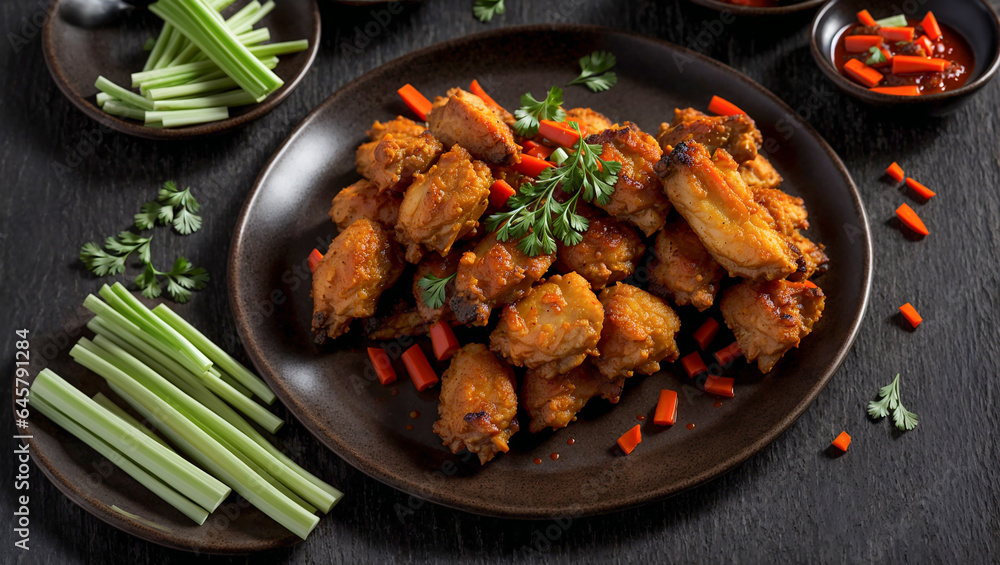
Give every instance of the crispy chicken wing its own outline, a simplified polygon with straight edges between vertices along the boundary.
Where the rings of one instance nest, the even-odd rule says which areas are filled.
[[[716,261],[732,275],[753,279],[773,280],[786,277],[797,270],[802,259],[772,225],[773,221],[766,209],[759,205],[739,174],[734,160],[723,150],[717,150],[713,159],[702,144],[688,140],[679,144],[657,164],[657,172],[662,178],[664,191]]]
[[[492,307],[513,302],[523,297],[534,283],[541,278],[553,263],[554,255],[541,254],[531,258],[518,249],[516,240],[498,241],[494,232],[484,238],[472,251],[464,253],[458,265],[454,293],[449,306],[459,322],[483,327],[488,323]]]
[[[335,338],[344,333],[353,319],[369,317],[373,314],[382,292],[393,285],[402,273],[403,264],[400,250],[383,228],[371,220],[363,218],[351,224],[334,239],[313,275],[311,295],[314,301],[313,328],[317,333],[317,342],[322,343],[326,337]]]
[[[792,250],[801,256],[797,271],[789,276],[789,280],[800,280],[811,277],[815,272],[825,270],[828,259],[824,252],[824,245],[814,243],[798,230],[808,229],[809,225],[803,200],[789,195],[778,188],[753,188],[754,200],[767,210],[772,222],[772,227],[782,235]]]
[[[447,147],[457,144],[463,147],[478,159],[494,165],[511,166],[520,161],[520,151],[515,141],[511,128],[477,96],[455,87],[448,91],[446,99],[438,96],[426,118],[431,133]]]
[[[426,275],[431,275],[438,278],[444,278],[455,274],[464,251],[464,248],[453,248],[444,258],[438,254],[429,254],[423,258],[417,266],[413,279],[412,291],[416,301],[417,311],[424,320],[432,323],[442,319],[449,320],[453,317],[449,302],[454,295],[455,285],[453,281],[445,284],[445,297],[442,306],[438,308],[430,308],[424,303],[423,298],[424,289],[419,286],[419,281]]]
[[[677,219],[667,224],[657,235],[654,248],[655,260],[650,269],[650,289],[659,294],[672,299],[678,305],[692,304],[701,312],[712,306],[724,274],[722,267],[713,259],[692,229],[683,219]]]
[[[675,362],[679,354],[674,335],[680,330],[680,319],[664,300],[632,285],[619,283],[600,292],[600,299],[605,315],[601,337],[598,347],[600,354],[592,362],[607,379],[632,376],[634,371],[643,374],[653,374],[660,369],[659,361]]]
[[[385,134],[374,149],[370,177],[373,184],[381,191],[392,190],[402,192],[411,183],[414,174],[426,172],[440,156],[443,151],[443,145],[428,132],[424,132],[418,136]]]
[[[781,177],[764,155],[758,153],[756,157],[752,160],[746,161],[740,164],[739,171],[746,184],[753,190],[777,188],[782,181]]]
[[[612,127],[612,122],[602,114],[590,108],[573,108],[566,111],[566,122],[576,122],[581,129],[581,133],[585,136],[596,134]]]
[[[399,212],[399,220],[395,228],[397,240],[406,245],[406,260],[415,263],[422,257],[424,247],[445,256],[450,250],[455,240],[477,228],[479,218],[487,207],[492,177],[488,166],[480,161],[473,161],[469,152],[461,146],[455,146],[444,154],[428,172],[415,174],[413,182],[406,191]]]
[[[621,162],[622,167],[609,204],[596,204],[617,219],[630,222],[649,236],[663,226],[670,209],[670,203],[663,193],[653,167],[662,155],[660,147],[652,137],[640,131],[637,125],[627,122],[624,127],[614,127],[587,137],[586,142],[603,146],[601,159]]]
[[[762,137],[751,118],[744,114],[733,116],[709,116],[691,108],[685,109],[675,109],[675,117],[671,124],[661,124],[659,133],[656,138],[664,152],[669,151],[668,147],[674,147],[686,140],[692,140],[706,146],[710,154],[721,148],[726,150],[737,163],[755,160],[758,148],[762,142]]]
[[[438,420],[433,427],[434,432],[441,437],[443,444],[456,453],[465,448],[478,455],[480,462],[484,464],[494,458],[497,453],[508,451],[508,439],[520,429],[516,417],[517,409],[516,380],[512,368],[497,357],[483,344],[473,343],[465,346],[456,352],[442,378]]]
[[[587,356],[597,355],[597,346],[603,325],[603,307],[584,278],[574,272],[566,275],[554,275],[545,282],[532,288],[524,298],[505,307],[498,324],[491,335],[491,349],[500,354],[513,364],[535,369],[545,378],[565,373],[584,362]]]
[[[375,150],[385,135],[390,134],[401,137],[417,137],[427,130],[424,126],[402,116],[398,117],[388,122],[375,121],[367,133],[370,141],[360,145],[356,152],[356,169],[363,177],[370,180],[372,176],[375,159]]]
[[[536,433],[548,427],[555,429],[566,427],[569,423],[576,420],[576,415],[592,398],[600,396],[613,404],[617,403],[620,397],[624,376],[611,381],[602,375],[589,363],[584,363],[564,374],[547,379],[534,370],[528,370],[523,379],[519,399],[520,404],[530,415],[529,432]]]
[[[582,241],[576,245],[568,246],[557,240],[556,270],[561,273],[576,272],[588,280],[594,290],[598,290],[611,283],[624,279],[633,273],[639,259],[645,251],[645,246],[634,228],[591,208],[580,205],[577,211],[589,219],[589,229],[582,234]]]
[[[757,360],[760,370],[764,373],[769,372],[782,355],[793,347],[797,347],[801,339],[810,333],[822,314],[825,300],[823,292],[813,285],[779,280],[766,282],[747,281],[726,290],[721,300],[720,308],[727,325],[734,333],[737,341],[748,361]]]
[[[365,336],[373,340],[395,340],[405,336],[426,335],[431,324],[422,317],[411,305],[409,310],[402,310],[384,315],[375,314],[374,316],[364,319],[363,328]]]
[[[398,195],[388,192],[381,193],[370,181],[362,179],[349,186],[342,189],[333,199],[329,215],[341,232],[358,219],[365,218],[375,221],[387,230],[392,231],[397,221],[401,199]]]

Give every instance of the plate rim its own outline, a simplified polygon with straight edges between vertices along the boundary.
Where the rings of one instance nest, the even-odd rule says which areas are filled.
[[[222,134],[243,126],[269,113],[286,99],[295,90],[308,74],[314,64],[322,37],[322,21],[317,0],[310,0],[314,26],[309,48],[305,52],[308,58],[301,71],[294,76],[273,94],[246,113],[220,121],[180,128],[150,128],[103,112],[86,98],[79,95],[69,86],[58,60],[54,53],[52,30],[53,22],[59,17],[57,12],[63,0],[57,0],[50,5],[42,32],[42,42],[43,58],[50,75],[64,97],[88,117],[101,125],[131,136],[152,140],[186,140],[198,137]]]
[[[677,51],[715,68],[730,73],[743,83],[761,92],[796,121],[815,140],[846,179],[857,210],[863,223],[864,247],[864,281],[860,307],[851,323],[849,334],[819,383],[800,402],[766,433],[718,463],[673,487],[648,490],[625,501],[592,503],[573,516],[590,516],[617,512],[667,498],[703,484],[739,466],[784,433],[806,410],[826,387],[853,347],[869,305],[873,273],[873,244],[868,215],[861,195],[848,170],[837,154],[815,129],[772,92],[736,69],[678,44],[626,30],[594,25],[560,23],[511,26],[462,36],[435,43],[378,65],[340,87],[309,113],[296,127],[265,164],[243,204],[233,231],[227,263],[227,285],[230,305],[236,328],[244,349],[259,373],[269,384],[290,413],[323,445],[348,464],[370,477],[397,490],[440,505],[478,515],[509,519],[544,519],[564,515],[566,512],[526,511],[511,507],[507,509],[483,508],[438,490],[426,492],[414,481],[387,473],[377,465],[373,465],[324,430],[323,426],[300,414],[305,412],[270,369],[270,364],[262,355],[256,342],[248,337],[248,314],[241,305],[243,275],[238,271],[236,259],[241,253],[249,211],[275,166],[318,115],[337,102],[351,87],[382,67],[401,63],[441,49],[452,49],[469,42],[482,41],[512,33],[560,32],[617,35]]]

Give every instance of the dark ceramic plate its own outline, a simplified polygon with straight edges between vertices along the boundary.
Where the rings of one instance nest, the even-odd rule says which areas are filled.
[[[428,500],[471,512],[506,517],[533,518],[609,512],[655,500],[704,483],[748,459],[788,427],[811,403],[833,375],[851,346],[866,307],[871,274],[871,244],[865,212],[852,180],[830,147],[775,96],[733,69],[673,44],[604,28],[572,26],[532,26],[497,30],[439,44],[383,65],[341,89],[307,117],[266,166],[244,206],[234,234],[228,272],[231,302],[240,334],[256,366],[288,408],[321,441],[349,463],[378,480]],[[766,378],[742,362],[728,372],[738,379],[736,398],[713,408],[716,401],[689,384],[678,364],[654,376],[632,379],[619,405],[611,409],[597,400],[568,428],[552,433],[514,435],[511,450],[483,467],[467,454],[452,455],[431,431],[437,412],[437,389],[417,394],[399,360],[394,363],[401,380],[384,388],[375,379],[360,338],[353,334],[324,347],[312,345],[310,279],[305,259],[314,246],[324,252],[335,230],[326,213],[336,191],[355,181],[354,154],[372,121],[407,113],[395,90],[409,81],[430,98],[476,77],[498,102],[512,109],[523,92],[543,93],[551,85],[563,85],[578,73],[577,58],[599,48],[617,54],[619,85],[598,95],[579,87],[566,88],[566,106],[591,106],[617,121],[632,120],[649,132],[671,117],[675,106],[705,107],[714,93],[734,102],[756,118],[787,190],[803,197],[812,212],[810,233],[826,244],[833,268],[819,282],[828,296],[826,313],[813,334]],[[629,456],[621,456],[615,440],[653,410],[661,387],[680,391],[680,422],[667,430],[643,424],[644,442]],[[705,318],[684,311],[685,337]],[[408,344],[382,343],[394,357]],[[695,346],[687,337],[680,345],[685,355]],[[727,344],[723,335],[715,345],[720,348]]]
[[[146,127],[138,122],[106,114],[96,105],[95,96],[98,91],[94,84],[98,76],[102,75],[119,85],[127,87],[131,85],[131,73],[141,70],[148,54],[141,48],[148,37],[158,34],[162,21],[146,10],[136,10],[121,22],[111,26],[93,29],[83,29],[71,25],[58,16],[61,0],[52,4],[43,31],[43,46],[45,61],[56,84],[72,103],[94,120],[117,131],[148,139],[186,139],[203,135],[220,133],[246,124],[268,113],[285,99],[305,76],[315,57],[320,40],[321,23],[316,0],[277,2],[275,9],[257,25],[269,27],[272,43],[302,39],[309,39],[309,49],[299,53],[281,56],[274,71],[286,84],[260,104],[230,109],[230,119],[190,127],[163,129]],[[225,11],[225,16],[243,6],[246,2],[236,2]]]
[[[1000,19],[994,9],[984,0],[923,0],[916,9],[909,9],[918,4],[904,3],[903,9],[909,17],[921,18],[929,11],[933,11],[939,22],[955,31],[969,43],[975,58],[975,65],[966,84],[954,90],[913,97],[874,93],[841,74],[833,62],[833,44],[839,32],[848,25],[856,22],[856,13],[867,8],[877,19],[901,12],[894,0],[832,0],[819,11],[813,21],[811,32],[811,52],[821,71],[843,91],[865,102],[882,107],[898,107],[902,112],[922,108],[936,115],[945,114],[958,108],[993,78],[1000,66]]]
[[[782,16],[789,16],[795,14],[801,14],[815,9],[827,0],[804,0],[796,2],[792,1],[785,2],[778,6],[771,7],[739,5],[719,0],[690,0],[694,3],[719,12],[729,12],[736,15],[753,17]]]
[[[293,545],[302,540],[238,496],[232,495],[200,526],[166,503],[85,444],[41,415],[30,418],[30,427],[22,432],[29,436],[31,455],[37,467],[60,491],[86,511],[114,527],[157,544],[192,552],[218,554],[244,554]],[[31,334],[31,364],[28,371],[32,378],[42,369],[47,367],[66,379],[90,397],[100,391],[123,407],[127,406],[106,385],[102,379],[74,362],[69,355],[70,348],[85,331],[85,324],[93,316],[82,308],[76,314],[68,313],[68,322],[58,333],[45,335]],[[154,303],[137,296],[149,305]]]

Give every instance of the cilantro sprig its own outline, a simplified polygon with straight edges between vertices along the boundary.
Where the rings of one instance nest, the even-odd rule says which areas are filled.
[[[880,400],[870,402],[868,408],[869,415],[874,419],[880,419],[892,413],[894,425],[901,431],[908,431],[914,429],[918,424],[918,416],[914,413],[907,410],[900,401],[899,379],[901,375],[897,374],[891,383],[881,388],[879,392]]]
[[[150,298],[157,298],[162,293],[161,277],[166,278],[167,291],[176,302],[181,303],[189,302],[191,295],[191,290],[200,290],[206,285],[210,276],[204,268],[195,268],[185,257],[177,257],[170,271],[164,272],[158,270],[150,263],[146,262],[144,271],[135,278],[134,282],[142,291],[143,296]]]
[[[432,273],[428,273],[419,279],[417,283],[423,291],[421,298],[424,304],[429,308],[433,309],[440,308],[444,303],[446,295],[446,285],[455,278],[457,273],[453,273],[445,277],[438,277]]]
[[[473,14],[478,20],[485,23],[491,21],[495,15],[505,13],[505,0],[476,0],[473,7]]]
[[[588,219],[575,212],[579,201],[607,204],[610,200],[621,166],[620,162],[600,159],[603,149],[600,144],[588,144],[582,138],[575,145],[568,157],[560,166],[547,168],[532,182],[522,185],[518,193],[510,197],[507,204],[511,209],[505,212],[495,213],[486,219],[487,230],[496,231],[499,241],[519,239],[518,248],[529,256],[555,253],[557,239],[567,245],[575,245],[582,241],[582,235],[589,227]],[[558,189],[570,196],[561,202],[555,197]],[[571,127],[579,134],[579,124],[570,123]]]
[[[873,65],[883,63],[885,63],[887,60],[884,54],[878,46],[874,46],[868,49],[869,55],[865,62],[869,65]]]
[[[581,74],[576,78],[567,84],[571,85],[580,84],[585,86],[594,92],[606,91],[616,84],[617,76],[615,72],[608,72],[617,62],[615,55],[607,51],[596,51],[579,59]]]
[[[566,113],[561,106],[563,102],[563,90],[557,87],[552,87],[547,93],[544,99],[540,101],[534,98],[530,92],[522,95],[520,101],[522,106],[515,111],[516,121],[514,127],[519,136],[530,138],[537,134],[541,120],[550,120],[562,123],[566,118]]]
[[[151,229],[157,224],[164,225],[172,224],[174,228],[183,235],[188,235],[200,229],[202,222],[202,217],[196,213],[200,210],[200,205],[191,193],[190,187],[180,191],[174,181],[167,181],[159,191],[157,200],[145,203],[141,208],[140,212],[134,216],[135,224],[140,230]]]
[[[116,237],[107,237],[103,250],[97,243],[88,242],[83,245],[80,252],[80,258],[87,268],[99,276],[115,275],[124,272],[127,259],[133,252],[137,252],[141,261],[148,263],[150,259],[150,253],[149,248],[152,237],[142,237],[130,231],[123,231]]]

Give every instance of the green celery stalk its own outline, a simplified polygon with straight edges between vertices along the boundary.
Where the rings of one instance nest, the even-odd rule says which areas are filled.
[[[171,62],[181,48],[182,42],[186,41],[186,38],[175,26],[164,50],[160,57],[153,66],[152,69],[164,68]]]
[[[137,420],[103,394],[98,391],[92,398],[96,403],[100,405],[155,441],[167,448],[172,450],[172,448],[151,430]]]
[[[235,90],[219,94],[215,94],[202,97],[179,99],[158,100],[154,101],[154,111],[165,110],[181,110],[220,106],[232,107],[248,105],[255,103],[254,99],[244,91],[240,90]]]
[[[151,101],[112,82],[103,76],[99,76],[94,85],[101,91],[112,97],[130,105],[145,110],[153,110],[152,101]]]
[[[173,26],[166,22],[161,30],[160,34],[157,38],[153,48],[143,67],[144,71],[152,69],[161,58],[168,42],[174,31]]]
[[[102,109],[106,114],[138,120],[145,120],[146,111],[129,105],[116,100],[110,100],[102,106]]]
[[[878,20],[876,20],[876,24],[881,27],[906,27],[908,24],[905,15],[901,14],[896,15]]]
[[[112,96],[104,92],[98,92],[96,96],[96,102],[98,106],[103,107],[106,102],[110,100],[116,100]]]
[[[304,51],[308,49],[309,45],[308,40],[298,40],[268,44],[249,47],[249,51],[263,61],[265,58]]]
[[[155,111],[147,112],[146,117],[146,125],[158,123],[166,128],[175,127],[180,127],[216,121],[224,120],[229,118],[228,108],[224,107],[218,107],[216,108],[205,108],[193,110],[163,111]]]
[[[269,0],[256,11],[248,17],[237,26],[229,25],[230,29],[235,33],[239,34],[247,31],[251,29],[275,8],[275,3],[271,0]]]
[[[30,405],[39,412],[92,448],[166,502],[201,526],[208,517],[208,512],[173,489],[167,484],[126,457],[120,452],[44,400],[43,396],[33,395],[30,400]]]

